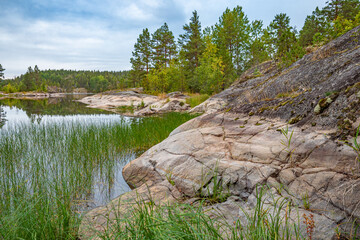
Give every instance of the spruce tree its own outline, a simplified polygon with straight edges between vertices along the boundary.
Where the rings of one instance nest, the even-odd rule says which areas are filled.
[[[5,70],[0,63],[0,79],[4,77],[4,73],[3,73]]]
[[[183,26],[185,33],[180,35],[180,37],[178,41],[180,46],[180,57],[184,68],[185,74],[187,81],[190,81],[194,74],[195,69],[200,65],[200,57],[204,50],[204,44],[202,38],[201,29],[201,25],[197,11],[194,11],[192,16],[190,19],[190,23]]]

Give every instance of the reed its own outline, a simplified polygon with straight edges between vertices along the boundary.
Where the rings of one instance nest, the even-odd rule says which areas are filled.
[[[133,118],[125,118],[115,122],[108,122],[93,124],[74,121],[42,124],[27,124],[17,125],[0,130],[0,239],[76,239],[78,226],[81,219],[81,213],[94,197],[93,186],[99,182],[111,188],[119,165],[122,166],[130,160],[129,156],[135,156],[166,138],[172,130],[184,122],[194,117],[187,114],[170,113],[161,117],[155,117],[139,119]]]
[[[243,210],[244,217],[230,224],[220,212],[216,219],[212,218],[207,214],[210,210],[206,201],[201,202],[196,206],[188,204],[177,204],[157,206],[152,201],[148,202],[139,200],[131,210],[127,213],[119,214],[115,220],[111,220],[109,227],[105,232],[99,232],[95,233],[102,239],[126,239],[161,240],[174,239],[209,240],[235,240],[244,239],[248,240],[271,239],[307,239],[299,233],[299,221],[294,223],[283,212],[290,213],[291,209],[284,199],[276,199],[272,208],[265,204],[266,200],[264,195],[269,194],[267,187],[262,187],[258,186],[256,194],[257,201],[251,213]],[[214,216],[214,211],[210,214]]]

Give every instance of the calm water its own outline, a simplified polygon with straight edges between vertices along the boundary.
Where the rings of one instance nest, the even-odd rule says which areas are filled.
[[[136,119],[119,115],[105,111],[95,109],[87,108],[84,104],[73,101],[75,97],[69,96],[65,98],[57,98],[41,100],[30,100],[8,99],[0,100],[0,138],[2,132],[7,132],[20,126],[37,126],[73,123],[80,123],[84,126],[98,126],[115,123],[136,121]],[[106,181],[100,176],[93,183],[92,189],[87,198],[82,209],[89,209],[104,204],[123,193],[129,191],[130,189],[122,177],[122,168],[130,161],[137,157],[140,153],[128,152],[119,157],[112,168],[113,172],[111,181]]]

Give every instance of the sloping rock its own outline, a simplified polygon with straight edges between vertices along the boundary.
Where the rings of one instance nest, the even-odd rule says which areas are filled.
[[[200,109],[204,114],[182,125],[173,131],[168,138],[125,166],[123,173],[125,179],[134,190],[111,202],[116,205],[120,198],[131,196],[147,196],[144,189],[150,189],[158,201],[162,202],[196,198],[207,190],[207,194],[211,196],[215,178],[230,195],[227,201],[209,206],[209,214],[216,219],[219,212],[226,215],[225,220],[229,222],[239,219],[246,225],[246,212],[251,213],[256,202],[257,185],[267,185],[270,189],[271,197],[266,197],[264,203],[269,212],[274,211],[279,199],[285,200],[285,206],[293,206],[296,210],[287,215],[286,208],[281,210],[281,215],[289,217],[291,221],[299,224],[299,230],[305,238],[307,226],[304,222],[306,216],[312,215],[315,225],[313,239],[337,239],[336,226],[343,232],[350,232],[354,222],[360,223],[360,163],[356,152],[341,140],[345,139],[351,144],[353,134],[360,122],[360,106],[359,102],[360,80],[360,50],[358,42],[360,38],[360,26],[316,51],[308,55],[280,73],[269,61],[262,69],[262,73],[254,70],[248,72],[228,89],[206,101]],[[102,229],[104,222],[91,218],[100,214],[108,216],[107,224],[111,225],[112,216],[121,210],[110,209],[110,205],[89,211],[80,229],[80,234],[87,236],[88,228]],[[313,110],[318,104],[322,109],[318,112]]]

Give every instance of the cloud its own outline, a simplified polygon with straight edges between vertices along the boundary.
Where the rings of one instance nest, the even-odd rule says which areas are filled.
[[[118,14],[122,19],[140,21],[153,20],[154,16],[154,15],[151,14],[151,11],[146,11],[145,9],[141,9],[139,6],[134,3],[133,3],[128,6],[120,10]]]
[[[129,59],[131,55],[131,47],[136,39],[137,32],[129,30],[113,32],[106,24],[97,22],[93,20],[79,20],[75,22],[51,20],[53,21],[36,20],[30,22],[17,16],[16,31],[0,25],[0,32],[2,32],[0,39],[0,62],[6,70],[6,77],[11,77],[25,72],[28,66],[33,66],[37,64],[41,69],[46,69],[50,68],[55,69],[61,68],[74,69],[83,69],[122,70],[130,68]]]
[[[38,65],[42,69],[50,68],[111,70],[121,70],[130,69],[129,59],[138,35],[147,27],[152,33],[166,21],[176,37],[183,32],[183,25],[188,23],[193,11],[197,10],[203,27],[210,26],[216,23],[223,12],[227,7],[232,8],[240,4],[250,20],[263,19],[265,26],[271,21],[276,13],[285,12],[291,17],[293,25],[301,26],[305,18],[315,7],[324,5],[325,0],[304,0],[300,2],[293,0],[278,0],[274,1],[262,0],[195,0],[191,1],[187,0],[87,0],[5,0],[0,18],[0,63],[6,69],[5,73],[6,77],[12,77],[26,72],[28,66]]]

